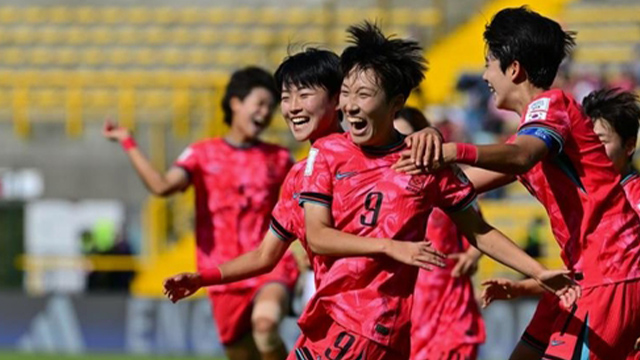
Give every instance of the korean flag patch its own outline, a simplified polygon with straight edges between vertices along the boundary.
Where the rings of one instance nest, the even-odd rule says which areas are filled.
[[[528,106],[526,115],[525,116],[525,122],[534,121],[540,121],[546,119],[550,104],[550,98],[542,98],[533,102]]]
[[[308,156],[304,173],[304,176],[307,177],[312,175],[314,167],[314,163],[316,158],[319,151],[319,150],[315,148],[311,148],[309,152]]]

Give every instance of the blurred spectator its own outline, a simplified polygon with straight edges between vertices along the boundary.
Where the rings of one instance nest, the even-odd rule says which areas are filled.
[[[524,250],[527,254],[536,259],[543,257],[542,249],[544,225],[544,219],[538,216],[532,221],[527,230],[527,237]]]
[[[124,236],[125,232],[121,230],[120,234],[116,234],[115,225],[113,222],[105,220],[99,220],[91,230],[85,230],[81,232],[81,237],[83,253],[88,256],[111,255],[131,255],[132,251]],[[88,274],[87,283],[87,287],[88,291],[128,291],[130,283],[134,275],[133,271],[109,271],[93,270]]]

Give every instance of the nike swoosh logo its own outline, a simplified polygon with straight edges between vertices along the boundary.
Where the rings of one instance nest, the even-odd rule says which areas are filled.
[[[349,172],[339,173],[340,172],[336,173],[336,179],[339,180],[343,179],[357,175],[357,172]]]
[[[552,346],[557,346],[561,345],[566,343],[563,341],[552,340],[550,344]]]

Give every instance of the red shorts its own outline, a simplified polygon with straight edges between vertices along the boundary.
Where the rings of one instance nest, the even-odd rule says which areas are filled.
[[[253,302],[255,297],[262,287],[271,283],[267,282],[260,287],[233,289],[228,289],[223,292],[217,291],[209,291],[208,294],[212,308],[213,317],[217,327],[221,344],[226,346],[242,339],[252,328],[252,320]]]
[[[558,297],[550,293],[544,293],[529,324],[521,338],[521,342],[533,349],[537,351],[540,355],[544,354],[549,342],[552,332],[551,326],[560,315],[563,309],[560,305]]]
[[[640,335],[640,280],[598,286],[583,290],[582,296],[577,303],[577,307],[572,311],[563,310],[553,324],[551,337],[543,359],[562,360],[580,359],[601,360],[634,360],[640,358],[633,348],[636,340]]]
[[[392,350],[358,334],[353,333],[338,324],[334,322],[329,325],[319,326],[311,333],[301,335],[295,345],[287,360],[386,360],[408,360],[408,357],[404,357]]]

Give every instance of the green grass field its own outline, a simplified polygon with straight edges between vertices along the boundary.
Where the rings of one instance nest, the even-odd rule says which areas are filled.
[[[43,353],[25,353],[0,351],[0,360],[205,360],[227,360],[224,358],[202,357],[166,356],[158,356],[150,355],[146,356],[111,354],[94,354],[72,355],[53,354]]]

